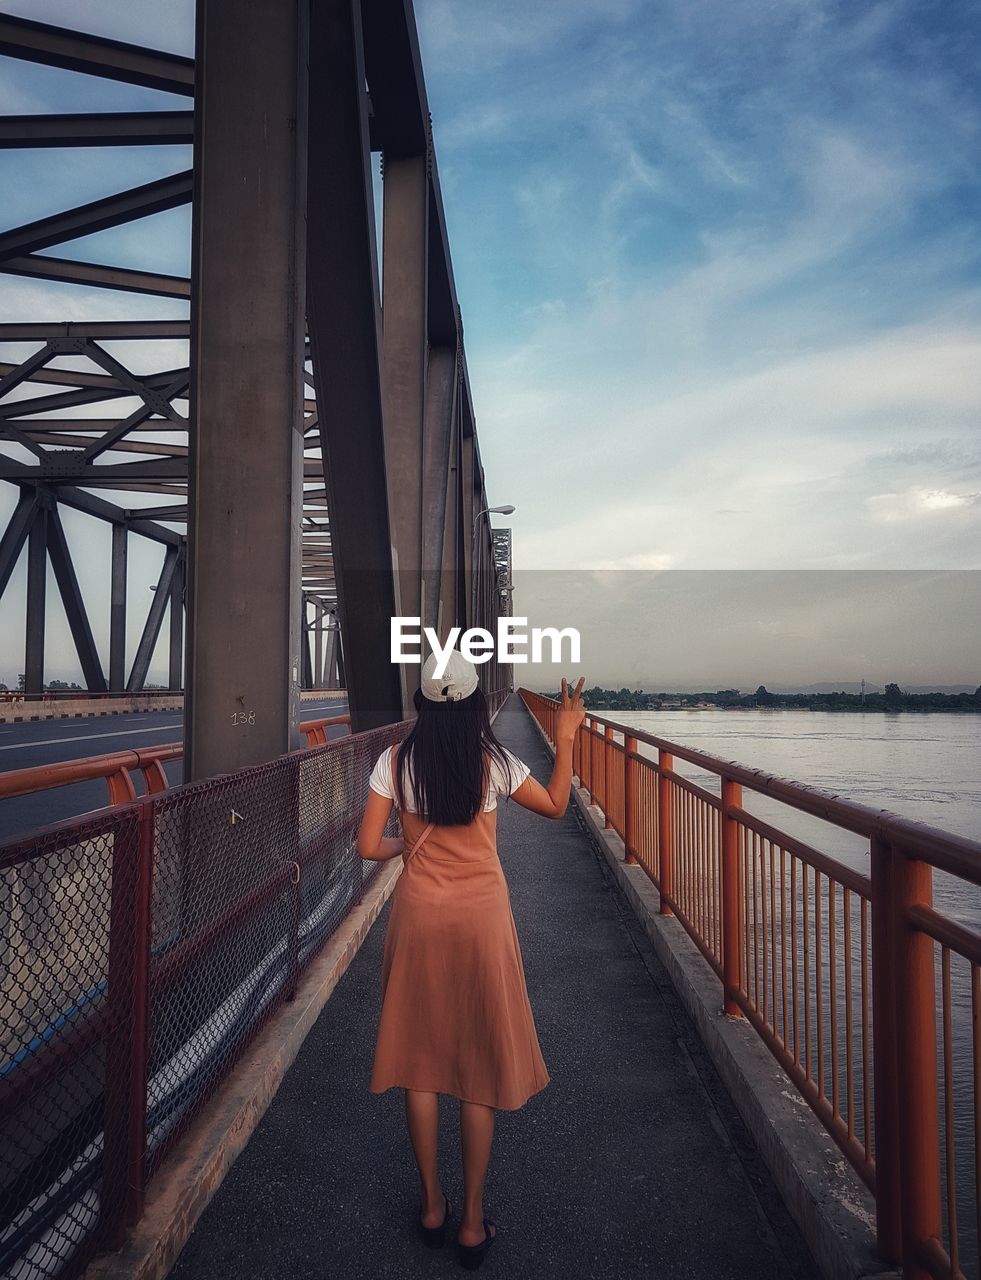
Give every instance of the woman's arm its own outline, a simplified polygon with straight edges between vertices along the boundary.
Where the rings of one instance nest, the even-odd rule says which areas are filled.
[[[404,840],[400,837],[385,837],[384,832],[392,811],[393,801],[369,789],[367,803],[356,841],[356,850],[360,857],[367,860],[386,860],[402,855],[404,848]]]
[[[513,799],[531,811],[550,818],[561,818],[566,810],[571,789],[573,747],[577,730],[585,717],[585,709],[581,697],[585,677],[581,677],[570,697],[566,679],[562,678],[562,700],[556,719],[556,734],[555,755],[552,773],[548,786],[544,787],[530,775],[513,794]]]

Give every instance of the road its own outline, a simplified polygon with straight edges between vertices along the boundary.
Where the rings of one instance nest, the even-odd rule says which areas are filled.
[[[167,744],[183,739],[183,714],[179,712],[141,712],[107,717],[0,724],[0,772],[137,748]],[[102,807],[108,801],[105,781],[96,780],[0,801],[0,841],[5,841],[40,826]],[[301,714],[304,720],[344,714],[348,709],[346,701],[336,699],[303,701]],[[164,766],[171,786],[183,781],[183,762],[179,759]],[[344,730],[333,729],[331,737]],[[138,773],[134,781],[140,786]]]

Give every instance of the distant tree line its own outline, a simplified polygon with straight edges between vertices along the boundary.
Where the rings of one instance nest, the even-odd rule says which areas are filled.
[[[772,693],[761,684],[752,694],[735,689],[682,693],[637,691],[624,688],[616,690],[596,686],[584,690],[583,697],[588,710],[656,710],[664,707],[710,705],[721,708],[789,708],[819,710],[981,711],[981,685],[972,693],[908,693],[898,683],[889,683],[879,692],[851,693],[845,691],[814,693]],[[557,691],[550,696],[559,697]]]
[[[44,690],[49,692],[60,691],[75,691],[84,692],[81,686],[74,682],[69,683],[62,680],[54,679],[44,684]],[[26,686],[25,675],[22,673],[18,675],[17,691],[23,691]],[[8,686],[4,683],[0,681],[0,692],[9,692]]]

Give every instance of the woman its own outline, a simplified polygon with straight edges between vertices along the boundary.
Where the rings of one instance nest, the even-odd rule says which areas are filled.
[[[369,797],[357,840],[359,856],[376,861],[403,856],[404,867],[394,891],[382,965],[382,1005],[370,1084],[372,1093],[403,1087],[408,1129],[422,1183],[421,1235],[432,1248],[442,1246],[452,1209],[441,1188],[437,1164],[439,1093],[459,1098],[465,1201],[457,1235],[461,1263],[469,1269],[478,1267],[497,1234],[494,1222],[483,1214],[483,1194],[497,1109],[515,1110],[549,1083],[530,1007],[506,880],[496,851],[496,797],[509,795],[522,806],[546,817],[561,818],[567,807],[571,785],[573,740],[584,715],[581,678],[571,696],[563,678],[561,708],[557,717],[555,763],[547,788],[530,776],[530,769],[498,743],[492,731],[486,701],[474,665],[454,650],[442,677],[434,676],[435,656],[425,663],[416,700],[417,722],[403,744],[382,753],[371,775]],[[403,837],[384,837],[394,803],[401,814]]]

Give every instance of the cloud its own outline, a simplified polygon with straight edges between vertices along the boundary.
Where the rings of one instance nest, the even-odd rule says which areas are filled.
[[[962,494],[939,489],[929,489],[918,487],[912,487],[901,493],[887,493],[870,496],[866,501],[870,518],[874,521],[885,523],[910,520],[950,513],[959,512],[981,502],[981,492]]]

